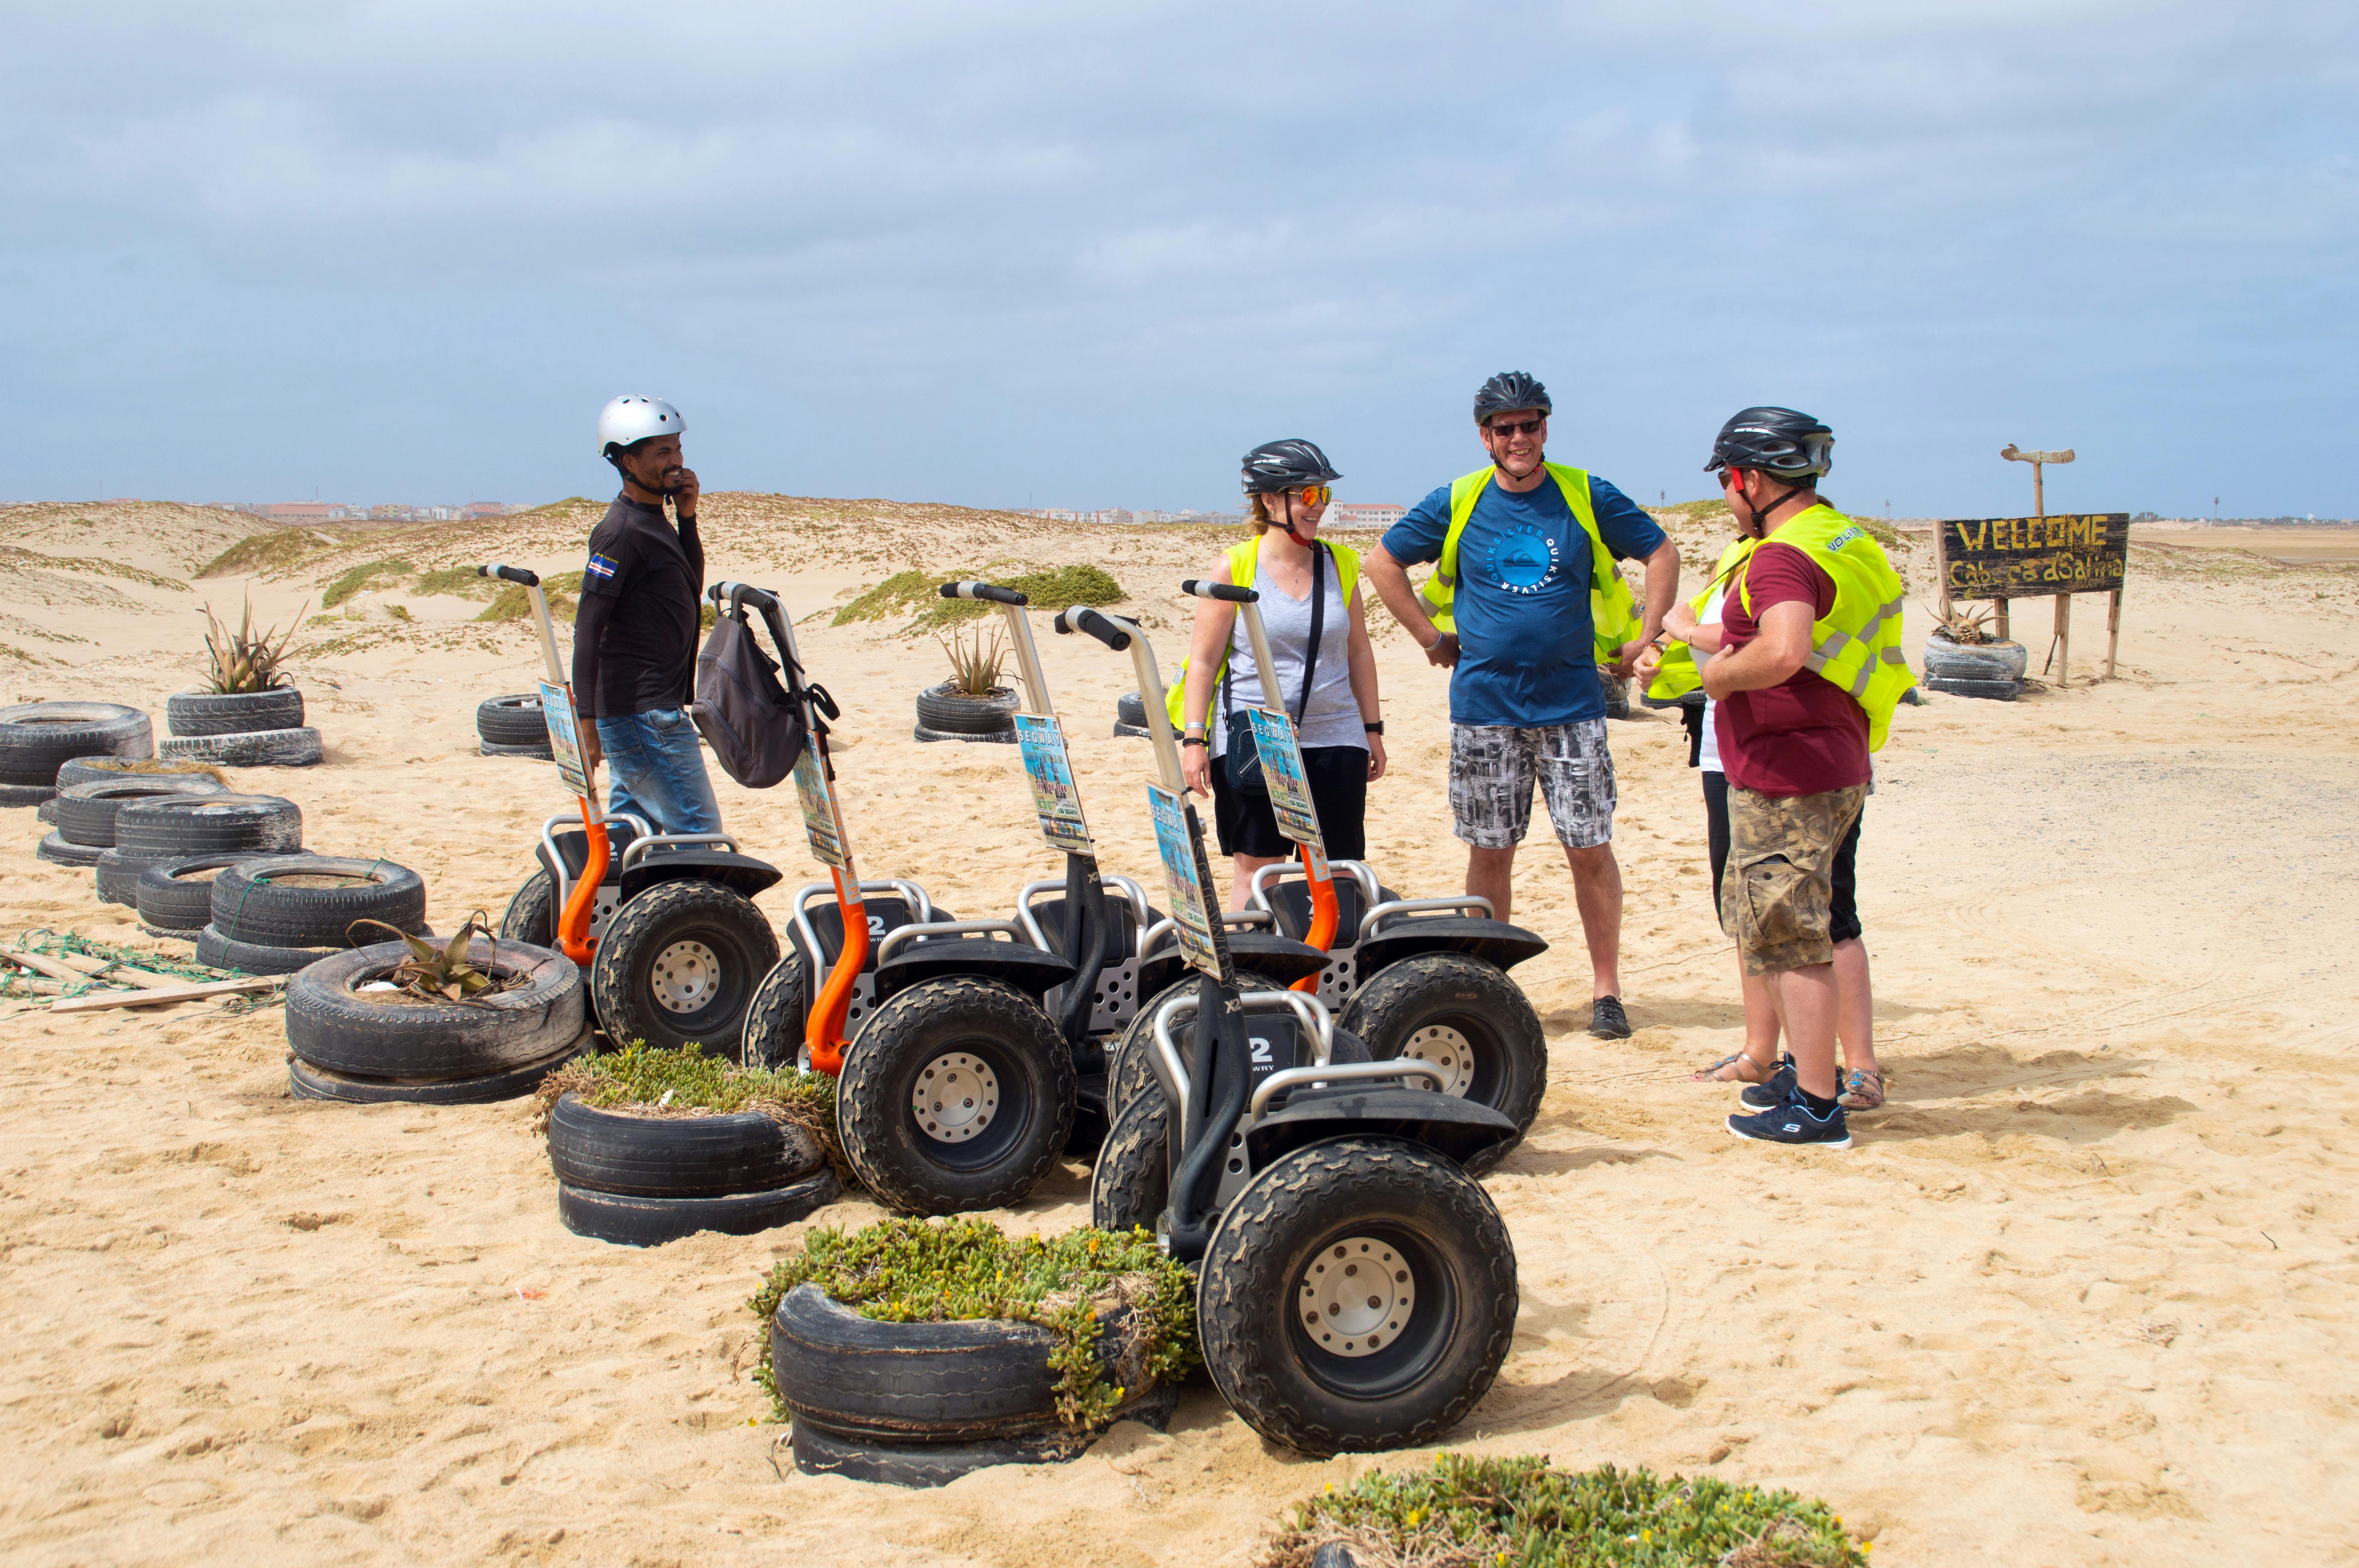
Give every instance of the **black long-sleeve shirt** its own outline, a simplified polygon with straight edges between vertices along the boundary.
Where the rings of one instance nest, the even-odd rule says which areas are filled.
[[[572,682],[577,710],[583,719],[678,708],[692,698],[704,560],[695,521],[688,518],[676,530],[660,505],[644,505],[619,495],[589,538],[589,557],[574,626]]]

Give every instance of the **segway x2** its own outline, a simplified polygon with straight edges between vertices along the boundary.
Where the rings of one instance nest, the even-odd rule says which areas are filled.
[[[1103,1227],[1147,1225],[1199,1275],[1199,1330],[1207,1367],[1224,1399],[1261,1435],[1311,1454],[1393,1448],[1433,1442],[1463,1419],[1491,1385],[1509,1346],[1517,1308],[1515,1252],[1495,1205],[1463,1165],[1516,1135],[1512,1120],[1486,1105],[1406,1085],[1441,1083],[1442,1070],[1425,1061],[1371,1062],[1310,991],[1240,990],[1226,925],[1217,919],[1201,823],[1185,793],[1153,650],[1135,624],[1079,606],[1059,614],[1060,632],[1082,631],[1134,657],[1160,776],[1147,790],[1180,947],[1197,978],[1193,991],[1162,998],[1149,1021],[1154,1080],[1120,1112],[1093,1175],[1093,1222]],[[1187,592],[1252,603],[1254,589],[1190,581]],[[1280,1061],[1280,1034],[1299,1040],[1309,1061]],[[1267,741],[1292,749],[1292,727],[1280,713]],[[1290,1013],[1298,1029],[1265,1032],[1265,1020]],[[1300,773],[1299,749],[1281,765]]]
[[[598,804],[594,777],[582,764],[575,710],[538,578],[527,569],[494,564],[478,568],[479,575],[516,583],[526,591],[545,658],[540,705],[561,776],[577,798],[577,814],[552,815],[542,826],[538,869],[512,898],[501,922],[502,937],[560,949],[583,968],[592,1011],[608,1041],[673,1048],[690,1044],[715,1045],[736,1039],[756,984],[777,961],[777,937],[751,898],[781,880],[777,868],[743,853],[730,834],[657,834],[636,815],[613,821]]]
[[[793,905],[794,950],[763,977],[741,1037],[745,1057],[767,1064],[789,1058],[837,1078],[837,1128],[848,1162],[879,1200],[904,1212],[941,1216],[1018,1202],[1055,1163],[1071,1135],[1075,1098],[1073,1056],[1041,999],[1076,976],[1073,963],[1031,944],[1018,921],[949,919],[914,881],[859,880],[837,795],[820,691],[796,681],[813,738],[792,773],[813,856],[829,869],[835,905],[812,907],[826,887],[800,890]],[[800,670],[791,626],[770,592],[726,582],[709,590],[727,614],[759,608],[788,665]],[[813,995],[810,981],[824,967],[828,978]]]

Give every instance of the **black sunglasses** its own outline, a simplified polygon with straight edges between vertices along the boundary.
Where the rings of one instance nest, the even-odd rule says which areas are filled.
[[[1537,433],[1546,424],[1546,415],[1520,421],[1494,420],[1487,427],[1495,434],[1506,437]]]

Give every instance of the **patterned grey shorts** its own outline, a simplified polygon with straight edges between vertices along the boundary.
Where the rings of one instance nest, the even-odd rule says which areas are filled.
[[[1534,783],[1538,780],[1559,839],[1570,848],[1588,848],[1610,842],[1617,792],[1604,719],[1536,728],[1452,725],[1450,794],[1457,838],[1478,849],[1506,849],[1520,843],[1527,831]]]

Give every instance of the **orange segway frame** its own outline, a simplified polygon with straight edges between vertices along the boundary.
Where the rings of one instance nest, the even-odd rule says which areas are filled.
[[[561,771],[568,760],[579,768],[585,793],[575,793],[586,834],[586,861],[582,874],[574,882],[556,924],[557,945],[576,965],[587,968],[594,954],[591,931],[597,895],[611,860],[611,846],[603,811],[597,806],[593,767],[582,757],[566,721],[576,714],[571,688],[558,654],[551,620],[538,577],[528,569],[495,563],[477,567],[478,576],[506,581],[524,589],[541,644],[545,671],[543,714]],[[564,719],[551,719],[547,697],[551,690],[562,694]]]

